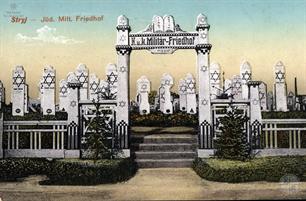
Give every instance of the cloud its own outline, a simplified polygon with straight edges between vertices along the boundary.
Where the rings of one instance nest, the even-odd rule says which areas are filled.
[[[25,43],[30,43],[41,42],[46,43],[65,44],[73,44],[82,43],[85,41],[80,41],[60,35],[59,36],[56,32],[56,28],[52,28],[46,25],[36,30],[37,35],[32,37],[31,36],[27,36],[20,33],[16,34],[15,38],[16,40],[16,42]]]

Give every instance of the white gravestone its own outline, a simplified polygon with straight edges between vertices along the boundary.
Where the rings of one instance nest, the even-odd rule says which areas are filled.
[[[150,82],[147,78],[146,76],[143,76],[137,80],[137,91],[139,95],[139,111],[141,115],[145,114],[149,114],[150,112],[149,96],[150,90]]]
[[[184,111],[184,113],[187,109],[187,91],[186,80],[184,79],[180,79],[179,82],[178,90],[179,94],[179,101],[180,111]]]
[[[68,115],[68,123],[75,122],[77,125],[78,123],[78,106],[80,98],[79,96],[79,92],[80,88],[82,85],[79,81],[79,80],[75,74],[75,73],[70,72],[67,76],[68,95],[68,107],[67,111]]]
[[[63,79],[60,81],[59,88],[59,110],[62,111],[67,111],[68,109],[69,103],[68,90],[67,81]]]
[[[100,80],[99,79],[95,74],[90,74],[89,79],[89,99],[92,101],[97,101],[98,99],[98,89]]]
[[[274,89],[275,95],[274,93],[275,99],[275,107],[276,111],[288,111],[287,104],[287,88],[285,78],[285,67],[281,61],[279,61],[276,65],[274,70],[275,76],[275,82]]]
[[[75,72],[75,76],[76,75],[78,80],[81,85],[80,92],[80,100],[88,100],[88,83],[89,71],[85,64],[79,64]]]
[[[263,82],[261,82],[259,86],[259,95],[261,110],[263,111],[267,111],[267,85]]]
[[[251,65],[246,61],[240,66],[240,70],[241,86],[241,98],[246,100],[249,99],[249,88],[247,84],[248,82],[252,80],[252,78]]]
[[[158,97],[159,109],[161,112],[164,111],[165,95],[165,89],[162,83],[161,84],[158,91]]]
[[[106,95],[107,95],[109,90],[109,86],[108,82],[105,81],[105,80],[101,80],[100,79],[99,84],[97,91],[97,95],[99,96],[97,96],[99,101],[102,100],[107,99]]]
[[[120,67],[120,69],[117,69],[117,66],[114,64],[108,64],[106,68],[106,72],[107,80],[109,87],[110,93],[114,95],[115,98],[118,92],[118,70],[122,71],[123,72],[125,71],[125,67]]]
[[[220,65],[217,63],[212,63],[210,67],[210,79],[211,95],[211,99],[215,99],[219,96],[222,89],[221,88],[221,76]]]
[[[12,93],[12,115],[15,116],[24,116],[25,110],[25,102],[26,98],[25,97],[26,94],[25,89],[26,91],[25,82],[25,72],[23,66],[16,66],[14,70],[13,69],[13,74]]]
[[[0,81],[0,108],[1,110],[3,103],[4,105],[5,99],[5,89],[3,84],[1,80]]]
[[[242,99],[242,86],[241,79],[239,75],[234,75],[232,79],[232,91],[233,99],[238,100]]]
[[[51,66],[47,66],[44,68],[43,75],[42,90],[43,90],[41,106],[42,109],[43,115],[55,115],[55,74],[55,69]]]
[[[187,109],[187,113],[191,114],[195,114],[197,111],[196,93],[196,85],[194,77],[193,78],[192,74],[188,73],[185,78],[186,83],[186,87],[187,91],[186,91]]]
[[[170,74],[164,73],[162,79],[161,78],[161,83],[164,89],[161,95],[161,97],[163,97],[160,101],[162,102],[163,100],[163,105],[162,112],[165,114],[172,114],[173,112],[173,106],[171,100],[171,94],[170,90],[173,85],[173,78]]]

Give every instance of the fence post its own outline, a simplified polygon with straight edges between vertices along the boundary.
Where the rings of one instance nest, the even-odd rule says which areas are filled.
[[[3,133],[4,135],[3,129],[4,131],[3,126],[3,114],[4,113],[0,112],[0,158],[3,158]]]

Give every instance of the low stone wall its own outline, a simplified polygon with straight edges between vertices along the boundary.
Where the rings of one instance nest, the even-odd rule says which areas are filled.
[[[10,149],[12,150],[4,150],[4,157],[7,158],[13,158],[11,157],[18,158],[25,158],[23,157],[32,158],[79,158],[80,156],[80,151],[78,150],[64,150],[44,149],[39,150],[27,149],[14,149],[16,150]]]

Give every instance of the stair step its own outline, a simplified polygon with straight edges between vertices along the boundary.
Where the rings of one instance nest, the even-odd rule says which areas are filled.
[[[140,151],[136,151],[135,154],[136,159],[192,159],[196,157],[196,152],[160,152]]]
[[[143,144],[132,144],[131,148],[135,150],[144,151],[182,151],[192,151],[196,149],[196,144],[186,143],[147,143]]]
[[[184,167],[191,167],[193,160],[194,159],[136,159],[136,161],[138,165],[139,168],[153,168],[170,167],[177,167],[175,168]]]
[[[196,136],[186,134],[182,135],[175,135],[169,134],[163,135],[165,134],[159,134],[161,135],[156,135],[138,136],[132,136],[132,142],[145,143],[196,143],[197,141],[197,140]]]

